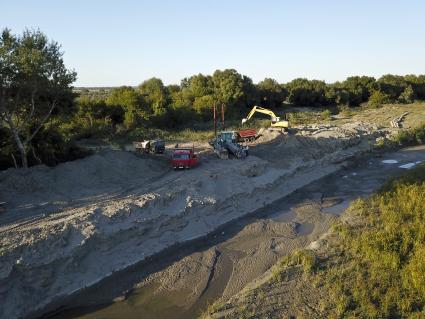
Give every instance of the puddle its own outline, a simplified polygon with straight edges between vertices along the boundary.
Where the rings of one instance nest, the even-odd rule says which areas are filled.
[[[400,165],[399,168],[408,169],[409,169],[415,166],[417,164],[413,163],[406,163],[408,164]]]
[[[390,159],[386,159],[388,160],[382,160],[382,163],[389,164],[395,164],[399,162],[396,160]]]
[[[296,228],[297,235],[301,236],[305,236],[310,234],[312,233],[314,229],[314,225],[309,223],[305,223],[303,224],[298,224]]]

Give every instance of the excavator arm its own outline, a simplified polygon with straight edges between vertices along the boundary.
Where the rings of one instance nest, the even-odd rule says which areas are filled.
[[[269,115],[270,116],[273,118],[276,118],[276,115],[272,111],[258,106],[254,106],[251,110],[247,117],[241,121],[244,123],[250,119],[255,113],[256,112],[257,112]]]
[[[281,121],[279,117],[277,117],[273,111],[272,111],[258,106],[254,106],[249,113],[247,117],[242,119],[242,125],[246,122],[251,119],[251,118],[256,112],[268,115],[271,117],[271,126],[274,127],[283,128],[287,128],[289,124],[288,121],[282,120]]]

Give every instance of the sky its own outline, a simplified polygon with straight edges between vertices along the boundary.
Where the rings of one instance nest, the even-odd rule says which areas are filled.
[[[257,82],[267,77],[273,78],[282,83],[300,77],[334,82],[352,75],[368,75],[378,77],[384,74],[425,74],[425,24],[423,17],[425,10],[425,1],[417,0],[297,0],[185,0],[123,0],[119,1],[103,0],[12,0],[0,0],[0,29],[8,28],[18,35],[26,28],[41,30],[50,38],[61,44],[66,66],[77,71],[78,79],[74,86],[104,86],[137,85],[150,77],[159,77],[167,84],[179,84],[181,79],[198,73],[211,74],[217,69],[233,68]]]

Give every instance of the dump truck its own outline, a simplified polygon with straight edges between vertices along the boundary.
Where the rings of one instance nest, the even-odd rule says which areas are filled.
[[[235,131],[223,131],[218,133],[216,137],[211,141],[210,140],[210,145],[213,147],[214,151],[220,159],[228,159],[230,154],[231,154],[238,158],[245,158],[248,154],[249,147],[243,146],[238,143],[238,133]]]
[[[145,140],[141,142],[133,142],[133,145],[136,151],[147,154],[149,153],[160,154],[164,153],[165,149],[165,143],[163,140],[157,139],[155,140]]]
[[[197,165],[198,163],[198,157],[196,153],[195,155],[194,148],[194,147],[190,148],[175,148],[172,153],[171,160],[171,165],[175,170],[180,168],[181,169],[189,169]]]

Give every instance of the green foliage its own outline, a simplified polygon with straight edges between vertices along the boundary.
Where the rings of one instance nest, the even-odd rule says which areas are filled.
[[[369,100],[368,104],[373,107],[377,108],[382,106],[384,104],[389,102],[390,101],[390,97],[386,94],[385,93],[378,90],[372,93],[369,99]]]
[[[139,91],[142,96],[147,103],[151,112],[152,112],[154,116],[163,116],[167,112],[168,98],[167,91],[161,79],[156,78],[152,78],[145,81],[139,85]]]
[[[236,70],[232,69],[227,69],[223,71],[216,70],[213,75],[212,79],[214,86],[214,94],[218,101],[226,104],[233,105],[237,103],[242,97],[244,93],[243,90],[244,84],[243,77]]]
[[[105,102],[107,106],[109,106],[111,110],[114,109],[119,109],[123,110],[124,114],[124,120],[123,120],[125,127],[130,128],[134,127],[141,123],[142,120],[147,118],[149,112],[143,102],[144,102],[142,97],[135,89],[131,87],[124,86],[119,88],[113,89],[108,97]]]
[[[76,80],[76,73],[66,69],[63,59],[63,54],[58,43],[48,40],[47,36],[39,31],[25,30],[21,36],[14,36],[8,29],[3,29],[0,38],[0,125],[7,129],[19,153],[20,160],[23,167],[28,167],[27,155],[32,148],[31,143],[36,136],[45,126],[47,120],[55,114],[72,105],[72,94],[70,85]]]
[[[358,106],[362,103],[368,100],[372,92],[378,88],[375,78],[366,76],[353,76],[348,78],[341,83],[336,83],[335,85],[339,90],[339,91],[342,96],[338,96],[336,100],[336,104],[341,105]],[[346,103],[340,103],[344,101]]]
[[[416,128],[408,130],[403,130],[398,133],[393,139],[394,140],[392,141],[401,146],[406,146],[424,144],[425,142],[425,126],[421,126]]]
[[[287,96],[287,92],[284,87],[275,80],[270,78],[266,78],[257,84],[258,93],[260,102],[258,103],[262,106],[268,108],[276,108],[281,107]]]
[[[407,86],[408,85],[406,80],[403,76],[387,74],[378,79],[379,90],[385,94],[392,100],[397,100],[402,92],[404,91]]]
[[[412,75],[407,75],[404,77],[408,85],[410,85],[413,89],[415,97],[419,99],[425,99],[425,75],[418,75],[420,76]]]
[[[326,97],[327,86],[324,81],[314,80],[310,80],[303,78],[298,78],[286,84],[285,87],[289,93],[288,98],[288,102],[295,105],[304,106],[324,106],[330,104]]]
[[[203,120],[207,120],[211,119],[212,115],[212,106],[214,105],[215,101],[213,96],[211,95],[205,95],[200,97],[196,97],[193,103],[193,108],[196,113],[200,115]]]
[[[193,76],[188,79],[184,79],[182,82],[182,85],[185,89],[189,90],[194,97],[198,97],[209,96],[214,94],[214,84],[211,76],[206,76],[202,74],[198,74]]]
[[[411,103],[413,102],[415,98],[415,94],[413,89],[411,85],[408,85],[400,95],[398,99],[401,103]]]
[[[342,223],[335,228],[337,232],[338,252],[333,258],[321,262],[317,275],[330,294],[330,300],[332,304],[328,306],[328,311],[341,318],[351,317],[362,318],[396,318],[419,317],[422,310],[425,306],[425,200],[425,166],[423,165],[410,171],[408,175],[398,180],[393,180],[386,185],[381,192],[366,200],[359,200],[351,205],[350,211],[357,216],[362,216],[361,223],[357,222],[353,225]]]

